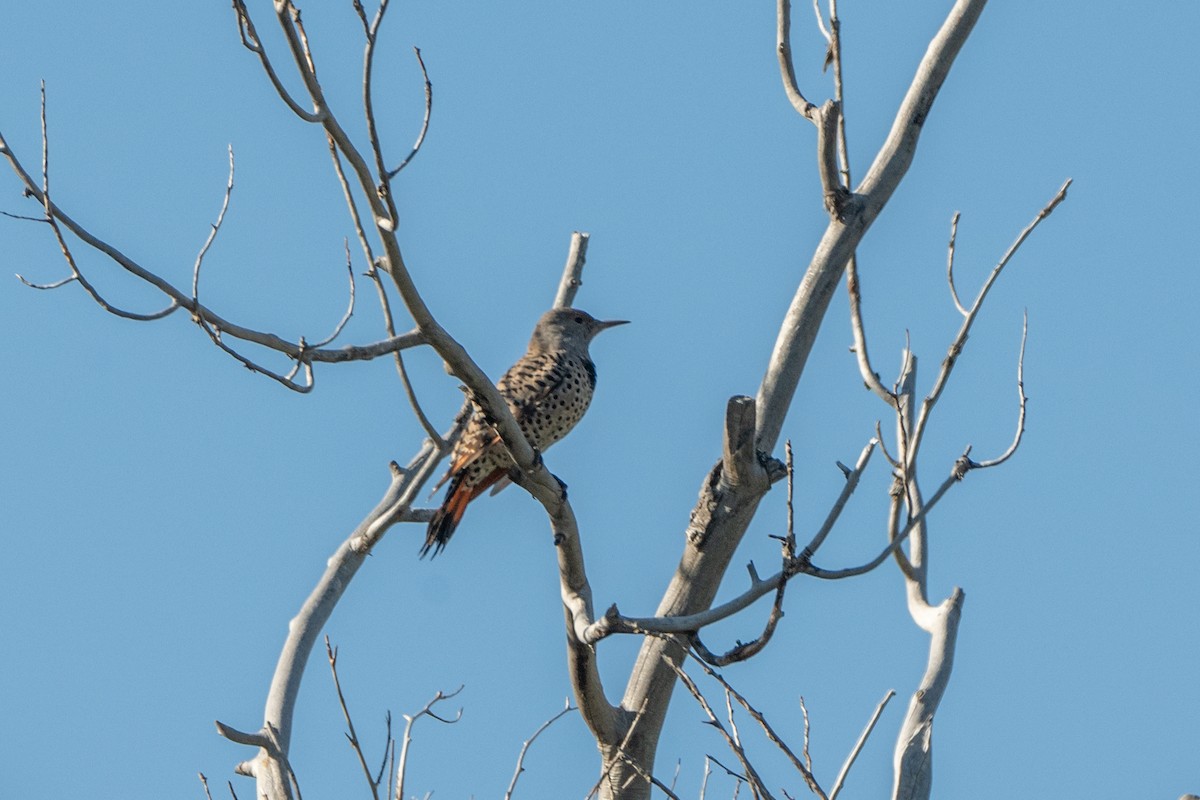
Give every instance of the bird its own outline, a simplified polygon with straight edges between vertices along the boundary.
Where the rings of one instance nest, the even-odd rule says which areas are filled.
[[[601,321],[576,308],[555,308],[542,315],[535,327],[526,352],[498,381],[497,387],[530,444],[540,452],[564,437],[580,421],[590,404],[596,384],[596,370],[588,349],[591,342],[599,332],[629,322],[625,320]],[[462,518],[468,504],[481,493],[506,478],[515,465],[503,442],[474,402],[466,428],[452,451],[449,469],[433,490],[450,481],[444,501],[431,519],[419,557],[442,552]]]

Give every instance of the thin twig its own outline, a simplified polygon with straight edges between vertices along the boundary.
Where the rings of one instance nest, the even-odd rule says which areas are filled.
[[[419,48],[413,46],[413,50],[421,70],[424,82],[425,98],[425,111],[421,129],[411,151],[397,167],[387,173],[388,179],[392,179],[411,162],[421,148],[429,128],[433,96],[431,83]]]
[[[845,482],[841,492],[831,508],[824,522],[798,557],[804,559],[810,559],[818,550],[839,519],[842,512],[856,489],[863,474],[868,465],[875,448],[881,441],[877,438],[872,438],[860,453],[853,469],[845,473]]]
[[[514,791],[519,777],[524,771],[524,759],[529,748],[542,732],[560,718],[577,708],[572,707],[568,698],[563,709],[541,724],[529,739],[524,741],[519,753],[513,777],[504,796],[504,800],[511,800]]]
[[[799,759],[776,732],[763,715],[719,673],[712,669],[694,652],[688,653],[704,670],[708,676],[717,681],[725,691],[727,699],[732,696],[751,716],[762,729],[770,741],[784,753],[798,771],[811,791],[823,800],[825,796],[812,771],[811,760],[808,756],[808,719],[807,710],[801,701],[805,721],[804,762]],[[732,719],[732,710],[729,715]]]
[[[398,350],[394,355],[394,362],[409,404],[428,438],[441,450],[447,450],[447,442],[433,425],[420,403],[414,387],[408,374],[402,354]],[[375,284],[384,320],[385,328],[391,336],[394,329],[393,316],[386,288],[379,273],[379,268],[373,264],[366,274]]]
[[[1028,330],[1028,314],[1025,310],[1023,317],[1022,337],[1017,369],[1017,387],[1019,399],[1019,412],[1016,433],[1012,442],[1008,449],[998,457],[980,462],[972,462],[972,467],[977,469],[994,467],[1003,463],[1014,455],[1022,440],[1025,430],[1027,399],[1024,388],[1023,369]]]
[[[897,396],[885,387],[870,361],[861,306],[861,289],[857,269],[856,258],[852,257],[847,264],[846,273],[851,325],[854,343],[853,347],[860,373],[865,385],[893,409],[897,407]]]
[[[727,745],[739,761],[746,774],[746,779],[750,786],[755,798],[773,798],[757,773],[741,746],[722,724],[713,711],[707,700],[687,673],[680,667],[668,659],[667,662],[704,711],[708,719],[708,724],[716,728],[725,740]]]
[[[341,687],[337,667],[337,650],[331,646],[330,637],[326,634],[325,642],[327,657],[339,703],[348,729],[346,736],[352,748],[355,752],[361,767],[370,787],[373,797],[378,800],[379,796],[378,789],[380,781],[373,778],[357,736],[350,712]]]
[[[813,8],[816,18],[818,27],[820,32],[825,39],[827,43],[831,43],[831,35],[825,24],[818,0],[813,0]]]
[[[794,529],[794,461],[792,444],[790,438],[785,441],[785,464],[787,472],[786,525],[787,525],[786,538],[783,543],[783,554],[785,559],[789,559],[795,556],[795,545],[796,541]]]
[[[625,763],[646,782],[658,788],[672,800],[680,800],[680,798],[667,786],[637,763],[622,751],[619,755],[622,761]]]
[[[1067,192],[1073,181],[1069,177],[1053,197],[1018,235],[984,282],[949,348],[933,387],[923,401],[912,432],[912,452],[918,448],[932,411],[943,391],[966,342],[972,326],[991,288],[1005,267],[1039,224],[1049,216],[1060,203],[1066,199]]]
[[[454,697],[460,693],[464,688],[461,684],[456,690],[447,694],[440,691],[424,706],[422,710],[412,715],[403,715],[406,722],[395,780],[395,796],[398,800],[402,800],[405,796],[404,791],[408,753],[412,738],[411,734],[414,723],[422,717],[427,716],[445,724],[454,724],[460,720],[463,712],[461,706],[453,719],[444,718],[431,711],[436,704]]]
[[[197,302],[199,276],[201,267],[205,257],[220,230],[228,208],[234,186],[235,160],[233,148],[230,144],[227,149],[228,153],[229,168],[226,187],[223,194],[222,203],[216,221],[210,225],[210,230],[196,257],[193,268],[192,296],[193,302]]]
[[[323,348],[338,337],[354,313],[356,298],[356,285],[351,257],[347,239],[344,243],[349,284],[348,305],[344,314],[328,337],[312,345],[313,348]],[[390,336],[395,334],[391,331]]]
[[[895,694],[895,690],[889,690],[877,706],[871,718],[862,732],[855,745],[842,767],[829,794],[829,800],[835,800],[842,788],[849,771],[862,749],[889,701]]]
[[[233,0],[233,7],[236,15],[242,43],[246,48],[259,57],[260,63],[277,93],[285,103],[300,119],[310,123],[320,123],[324,115],[319,112],[310,112],[301,107],[282,84],[258,36],[243,0]]]
[[[951,230],[948,246],[947,265],[947,279],[950,291],[955,307],[964,317],[968,315],[968,312],[961,303],[954,281],[954,266],[957,230],[961,214],[957,210],[952,217]]]
[[[845,125],[846,113],[844,82],[844,76],[842,68],[842,52],[841,23],[838,11],[837,0],[830,0],[830,25],[828,35],[829,44],[828,57],[833,66],[834,76],[834,99],[839,109],[838,126],[838,150],[841,167],[842,182],[848,191],[851,186],[851,175],[848,151],[848,144]],[[857,257],[852,254],[851,261]]]
[[[135,321],[151,321],[160,319],[174,312],[178,307],[178,303],[174,301],[162,310],[146,314],[127,311],[110,304],[81,272],[55,216],[55,208],[50,198],[49,171],[49,145],[45,80],[40,84],[40,115],[42,142],[42,180],[40,198],[45,216],[44,220],[51,227],[62,254],[72,274],[69,279],[52,284],[42,284],[34,288],[54,288],[76,280],[102,309],[117,316]],[[25,180],[27,189],[34,189],[23,170],[17,170]],[[4,146],[6,154],[11,162],[15,162],[15,156]]]
[[[812,762],[810,752],[810,720],[808,710],[802,694],[799,698],[799,704],[802,712],[803,724],[803,736],[802,753],[807,771],[811,776],[812,770]]]
[[[711,773],[711,767],[710,765],[712,758],[706,754],[705,759],[705,767],[699,794],[700,800],[705,800],[708,780]]]

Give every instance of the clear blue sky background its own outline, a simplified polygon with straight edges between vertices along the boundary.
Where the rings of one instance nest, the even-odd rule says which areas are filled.
[[[932,593],[967,592],[953,679],[936,725],[936,797],[1173,797],[1200,790],[1200,543],[1195,473],[1197,178],[1200,6],[997,2],[987,9],[932,111],[912,171],[860,251],[870,337],[879,370],[892,375],[908,330],[926,387],[958,322],[943,279],[949,220],[960,209],[959,285],[966,295],[1068,175],[1076,180],[1069,199],[1027,244],[996,289],[937,413],[922,472],[932,487],[968,442],[981,457],[1008,446],[1016,415],[1014,375],[1022,309],[1029,309],[1029,434],[1014,461],[959,485],[933,519]],[[600,391],[587,421],[546,459],[571,487],[598,605],[649,614],[675,566],[695,492],[716,456],[726,397],[755,392],[783,313],[823,226],[811,127],[788,107],[775,65],[773,3],[468,4],[397,2],[381,43],[376,97],[387,151],[399,161],[418,132],[423,94],[410,45],[422,46],[436,91],[430,138],[399,184],[405,256],[433,311],[494,376],[521,354],[535,317],[550,304],[572,229],[593,233],[581,307],[634,322],[597,340]],[[197,770],[220,782],[248,752],[217,736],[212,720],[255,729],[285,628],[334,549],[385,489],[389,459],[407,460],[421,439],[388,360],[321,369],[312,395],[299,397],[239,367],[182,316],[147,325],[105,315],[76,286],[36,293],[11,278],[0,282],[0,463],[1,797],[200,798]],[[220,204],[230,142],[239,160],[232,209],[203,275],[203,299],[229,318],[291,338],[324,336],[345,308],[344,237],[353,235],[318,132],[287,113],[239,38],[227,3],[8,4],[0,31],[0,127],[28,166],[39,165],[38,80],[48,82],[53,194],[80,222],[181,286]],[[418,562],[419,525],[393,529],[353,584],[327,629],[341,650],[343,683],[372,760],[382,749],[384,711],[415,712],[435,693],[465,684],[459,725],[419,724],[408,788],[446,798],[502,796],[522,740],[561,706],[568,689],[554,557],[542,511],[516,489],[477,503],[443,558]],[[797,744],[800,694],[809,702],[815,770],[827,786],[882,693],[899,692],[851,776],[847,797],[881,797],[889,790],[894,734],[925,663],[927,638],[906,615],[901,578],[891,564],[857,581],[794,584],[780,631],[764,655],[725,672]],[[841,293],[837,295],[784,430],[797,446],[799,524],[817,525],[841,484],[834,462],[853,460],[886,409],[860,385]],[[858,2],[843,2],[848,121],[854,173],[861,178],[948,3]],[[307,672],[292,753],[306,797],[366,797],[325,666],[318,658]],[[304,9],[329,96],[357,136],[360,30],[348,3],[323,2]],[[518,797],[582,797],[596,777],[596,753],[580,718],[568,717],[536,743]],[[706,754],[728,755],[689,697],[676,693],[657,771],[696,797]],[[865,561],[882,543],[888,472],[878,460],[818,562],[831,568]],[[46,228],[0,218],[0,267],[46,282],[66,273]],[[746,560],[771,569],[784,516],[784,492],[766,498],[721,595],[742,590]],[[803,89],[816,100],[832,92],[809,7],[799,4],[794,39]],[[437,424],[448,425],[461,396],[433,357],[414,353],[411,370]],[[116,303],[147,311],[161,301],[79,245],[83,269]],[[637,642],[606,640],[599,652],[610,696],[620,696]],[[771,785],[804,796],[802,782],[745,724]],[[379,318],[366,283],[345,342],[379,339]],[[767,608],[707,634],[714,649],[755,635]],[[0,210],[36,215],[5,166]],[[253,2],[260,27],[286,69],[268,4]],[[714,776],[709,797],[730,796],[732,781]]]

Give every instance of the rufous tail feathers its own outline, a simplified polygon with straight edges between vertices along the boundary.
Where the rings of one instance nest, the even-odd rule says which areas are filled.
[[[424,558],[432,549],[432,557],[436,557],[445,547],[461,520],[469,503],[502,478],[506,474],[505,470],[496,470],[471,487],[464,484],[465,471],[455,474],[451,480],[444,500],[441,506],[435,513],[429,524],[425,541],[420,551],[420,557]]]

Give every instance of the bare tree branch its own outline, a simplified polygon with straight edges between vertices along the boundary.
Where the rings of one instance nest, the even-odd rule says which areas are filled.
[[[801,761],[782,739],[768,722],[763,714],[756,708],[721,675],[706,664],[704,658],[693,652],[689,653],[709,677],[717,681],[726,693],[727,698],[731,697],[747,711],[764,732],[767,737],[791,762],[793,766],[801,775],[811,792],[822,800],[826,800],[826,796],[816,779],[812,771],[811,761],[808,757],[808,714],[801,697],[801,705],[804,714],[805,730],[805,740],[804,747],[805,761]]]
[[[1016,432],[1013,440],[1008,449],[996,458],[971,464],[973,468],[989,468],[1002,464],[1014,455],[1022,440],[1025,429],[1027,398],[1024,390],[1023,369],[1028,330],[1028,315],[1027,310],[1023,316],[1023,322],[1021,343],[1017,369],[1017,386],[1019,401],[1019,412]]]
[[[966,40],[985,5],[985,0],[958,0],[932,41],[898,110],[891,131],[866,176],[854,192],[858,200],[852,220],[832,220],[816,249],[808,270],[786,315],[759,393],[759,448],[765,450],[773,448],[829,301],[849,257],[889,199],[910,165],[927,116],[956,56]]]
[[[756,799],[763,800],[771,800],[773,796],[766,788],[757,772],[751,763],[743,748],[727,730],[713,711],[707,700],[687,673],[680,667],[672,661],[667,661],[669,665],[692,695],[708,717],[708,722],[722,735],[731,751],[737,758],[745,773],[747,781]]]
[[[432,100],[432,86],[419,48],[413,47],[414,53],[420,67],[424,81],[425,95],[425,110],[422,125],[416,140],[410,152],[399,165],[387,173],[388,180],[393,178],[410,163],[420,150],[426,136],[431,118]]]
[[[305,122],[314,123],[321,122],[321,114],[307,111],[298,104],[282,84],[258,36],[243,0],[232,0],[243,45],[251,52],[259,57],[260,63],[279,96],[292,111]]]
[[[816,123],[817,107],[805,98],[798,87],[790,41],[791,19],[791,0],[777,0],[777,29],[776,50],[786,95],[795,110],[807,119]]]
[[[749,569],[751,585],[744,593],[725,603],[694,614],[669,617],[627,617],[621,614],[614,603],[602,618],[586,629],[584,640],[593,643],[611,634],[692,633],[734,615],[771,591],[777,591],[781,583],[800,573],[811,574],[817,577],[827,577],[830,572],[811,565],[811,559],[820,547],[842,512],[868,464],[877,441],[872,439],[860,454],[854,469],[846,473],[846,483],[821,527],[801,553],[786,564],[784,569],[769,578],[761,579],[753,568]]]
[[[373,777],[358,739],[351,715],[342,690],[337,670],[337,649],[332,647],[329,636],[324,637],[327,657],[339,703],[348,729],[346,736],[358,759],[373,796],[375,800],[379,798],[378,788],[382,779]],[[389,730],[390,728],[390,714],[389,716]]]
[[[991,288],[1003,270],[1025,241],[1043,220],[1047,218],[1066,197],[1067,192],[1073,181],[1069,177],[1052,198],[1020,233],[991,272],[978,293],[947,353],[933,387],[922,403],[912,433],[914,454],[919,446],[931,413],[942,393],[970,332],[972,326]]]
[[[935,713],[947,687],[953,664],[954,649],[964,596],[961,589],[955,588],[949,597],[918,622],[931,636],[928,666],[919,686],[911,698],[908,711],[897,740],[894,758],[893,800],[926,800],[930,795],[932,776],[932,725]]]
[[[113,261],[131,274],[165,294],[172,302],[166,309],[149,314],[135,314],[114,309],[93,291],[89,292],[107,310],[114,314],[139,321],[161,319],[178,307],[187,310],[194,319],[200,319],[222,336],[229,336],[277,351],[294,360],[310,363],[333,363],[372,359],[422,344],[425,340],[424,334],[416,330],[366,345],[349,345],[333,349],[311,348],[283,339],[276,335],[243,327],[223,318],[207,307],[193,302],[191,296],[142,266],[108,243],[97,238],[75,221],[50,199],[34,181],[0,134],[0,154],[5,157],[30,196],[47,210],[47,222],[59,223],[74,236]],[[73,266],[73,261],[67,261],[73,270],[72,279],[79,280],[80,276]],[[62,285],[72,280],[68,279],[57,284]]]
[[[411,732],[416,721],[423,717],[429,717],[444,724],[453,724],[459,721],[462,715],[461,707],[453,719],[443,717],[435,713],[432,709],[439,703],[457,696],[464,687],[460,685],[457,689],[449,693],[438,692],[420,711],[412,715],[403,715],[406,722],[395,779],[395,797],[400,799],[405,797],[404,790],[406,776],[407,758],[412,739]]]
[[[560,281],[554,302],[553,307],[557,308],[572,307],[577,290],[582,286],[582,271],[585,264],[587,247],[589,242],[590,233],[575,230],[572,235],[568,254],[562,277]]]
[[[947,266],[947,279],[952,299],[957,310],[965,317],[969,312],[963,306],[958,295],[954,280],[954,263],[958,224],[961,214],[956,211],[952,218],[950,236],[948,245]]]
[[[853,348],[862,378],[866,386],[892,408],[896,408],[897,400],[895,395],[885,387],[870,361],[861,307],[861,289],[857,269],[857,258],[851,257],[847,264],[847,290],[849,298],[850,317],[854,343]]]
[[[895,696],[895,690],[889,690],[877,706],[871,718],[857,740],[855,745],[843,765],[829,794],[829,800],[835,800],[843,786],[850,770],[874,728],[890,699]]]
[[[564,703],[564,708],[541,724],[529,739],[524,741],[519,753],[514,774],[504,796],[504,800],[511,800],[514,791],[519,777],[524,771],[524,760],[529,748],[541,733],[556,721],[568,713],[577,709],[571,706],[569,700]]]

